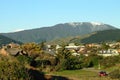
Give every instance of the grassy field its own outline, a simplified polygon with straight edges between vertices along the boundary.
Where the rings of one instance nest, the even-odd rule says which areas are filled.
[[[80,70],[64,70],[66,71],[54,72],[53,71],[52,75],[59,76],[61,76],[69,78],[71,80],[113,80],[107,77],[100,77],[98,76],[98,72],[94,71]]]

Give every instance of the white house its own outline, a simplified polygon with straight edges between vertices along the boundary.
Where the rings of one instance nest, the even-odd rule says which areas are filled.
[[[80,54],[76,53],[72,53],[73,56],[80,56]]]
[[[64,48],[71,50],[70,49],[78,50],[80,47],[81,46],[76,46],[74,43],[70,43],[69,45]]]
[[[99,51],[99,54],[98,55],[106,57],[111,56],[118,56],[119,54],[117,50],[113,49],[109,49],[107,50],[103,50]]]

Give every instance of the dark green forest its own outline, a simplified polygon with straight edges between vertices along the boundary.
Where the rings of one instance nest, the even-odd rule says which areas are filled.
[[[118,29],[114,30],[111,30],[99,31],[92,34],[89,34],[89,36],[81,39],[82,38],[74,38],[69,42],[80,43],[86,43],[84,44],[89,43],[100,43],[105,42],[118,41],[120,40],[120,30]]]
[[[14,40],[9,38],[2,35],[0,35],[0,46],[8,44],[12,42],[15,43],[21,44],[21,42],[17,41]]]

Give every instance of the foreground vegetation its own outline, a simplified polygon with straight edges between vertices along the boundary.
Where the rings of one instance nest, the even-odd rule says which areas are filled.
[[[93,53],[90,53],[87,57],[83,55],[77,56],[73,56],[69,50],[65,49],[65,45],[62,46],[62,48],[58,49],[55,55],[48,54],[48,53],[44,51],[44,45],[43,43],[39,44],[33,43],[27,43],[20,46],[26,53],[25,55],[9,56],[11,55],[7,56],[0,55],[0,79],[3,80],[41,80],[53,80],[58,79],[67,80],[71,79],[76,80],[94,80],[92,79],[99,80],[120,79],[120,72],[119,68],[120,66],[118,65],[120,62],[120,56],[116,56],[106,57],[99,56]],[[99,66],[102,71],[103,69],[109,71],[109,76],[105,77],[99,77],[98,75],[99,69],[98,71]],[[111,70],[109,69],[114,66],[118,66],[115,69]],[[93,68],[96,70],[88,70],[88,68]]]

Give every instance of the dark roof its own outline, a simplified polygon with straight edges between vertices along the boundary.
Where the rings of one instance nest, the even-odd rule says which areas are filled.
[[[10,48],[5,50],[11,55],[15,56],[16,55],[21,51],[22,51],[22,49],[16,48]]]

